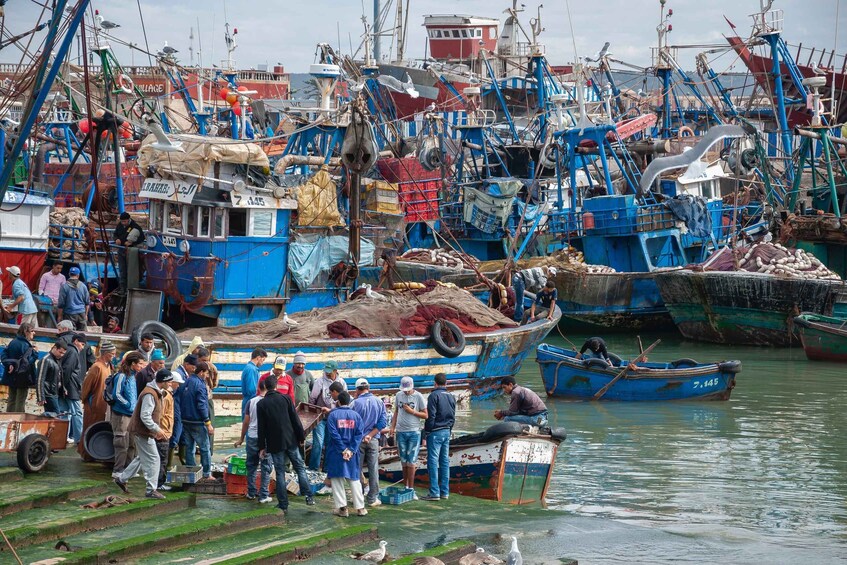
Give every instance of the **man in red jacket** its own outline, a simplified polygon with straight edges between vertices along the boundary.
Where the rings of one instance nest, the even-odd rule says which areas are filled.
[[[260,383],[273,374],[277,379],[277,383],[276,390],[281,394],[287,395],[291,400],[296,408],[294,384],[292,378],[286,372],[286,362],[284,357],[279,356],[275,358],[272,370],[261,375],[259,381]]]

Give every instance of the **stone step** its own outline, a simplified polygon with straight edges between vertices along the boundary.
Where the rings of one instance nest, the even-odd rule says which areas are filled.
[[[476,544],[468,540],[457,540],[447,544],[431,548],[421,552],[406,556],[386,562],[387,564],[396,565],[413,565],[418,557],[428,556],[438,558],[447,565],[452,565],[458,562],[460,558],[476,550]]]
[[[16,482],[10,489],[4,489],[9,496],[1,496],[0,501],[0,517],[11,515],[31,509],[47,507],[69,501],[87,497],[105,492],[109,489],[109,485],[101,481],[85,480],[53,487],[42,483],[34,485],[27,485],[27,481]],[[6,480],[6,476],[0,476],[0,483]],[[29,489],[22,488],[26,486],[35,486]]]

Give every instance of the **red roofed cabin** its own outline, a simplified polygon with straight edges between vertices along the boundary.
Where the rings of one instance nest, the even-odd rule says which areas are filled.
[[[482,48],[491,51],[496,51],[499,21],[495,19],[460,15],[429,15],[425,17],[424,26],[427,30],[431,58],[438,60],[462,60],[475,59]]]

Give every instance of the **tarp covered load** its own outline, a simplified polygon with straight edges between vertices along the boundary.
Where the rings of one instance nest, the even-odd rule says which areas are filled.
[[[332,267],[348,258],[349,238],[343,234],[335,236],[302,236],[290,245],[288,267],[294,282],[300,290],[307,290],[322,273],[329,273]],[[366,239],[360,239],[360,265],[371,265],[374,261],[374,245]]]
[[[825,280],[841,280],[839,276],[830,270],[813,255],[801,249],[787,248],[779,244],[767,243],[762,242],[751,246],[739,247],[733,250],[724,247],[702,264],[694,267],[695,270],[716,271],[741,271],[765,273],[783,277]]]
[[[336,185],[325,167],[323,167],[305,183],[297,187],[293,191],[298,202],[298,226],[310,226],[331,227],[345,225],[338,209]]]
[[[413,292],[380,291],[376,297],[370,298],[363,294],[358,297],[338,306],[317,309],[288,316],[298,325],[290,325],[281,318],[233,327],[191,329],[181,333],[181,339],[189,339],[194,336],[200,336],[206,341],[231,340],[263,342],[273,340],[294,341],[348,337],[393,338],[415,335],[427,335],[428,329],[435,317],[446,318],[458,323],[466,333],[476,333],[517,326],[515,322],[493,309],[489,308],[468,292],[457,287],[438,284],[430,281],[426,290]]]
[[[507,220],[512,208],[514,196],[492,196],[474,188],[467,187],[464,192],[464,221],[472,225],[481,231],[487,233],[493,233],[505,227]]]
[[[663,205],[669,209],[673,215],[684,222],[689,231],[692,236],[700,238],[709,238],[712,234],[712,222],[710,214],[705,201],[702,197],[695,197],[691,195],[682,195],[672,199],[664,200]]]
[[[204,177],[213,176],[212,165],[216,162],[254,166],[261,169],[263,173],[268,173],[270,168],[268,157],[258,144],[239,142],[229,139],[186,134],[171,137],[181,143],[182,152],[164,152],[154,149],[151,145],[156,142],[156,137],[151,134],[144,139],[138,154],[138,164],[142,174],[146,174],[148,167],[155,166],[162,178],[170,178],[167,171],[172,170]]]

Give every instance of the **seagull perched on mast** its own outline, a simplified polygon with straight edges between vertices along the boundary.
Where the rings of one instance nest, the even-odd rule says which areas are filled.
[[[103,17],[99,12],[99,10],[95,10],[95,21],[97,29],[102,29],[109,30],[114,29],[121,26],[119,24],[106,20]]]
[[[171,56],[178,52],[178,50],[168,45],[167,41],[165,41],[164,45],[161,51],[156,54],[163,57],[166,56]]]

